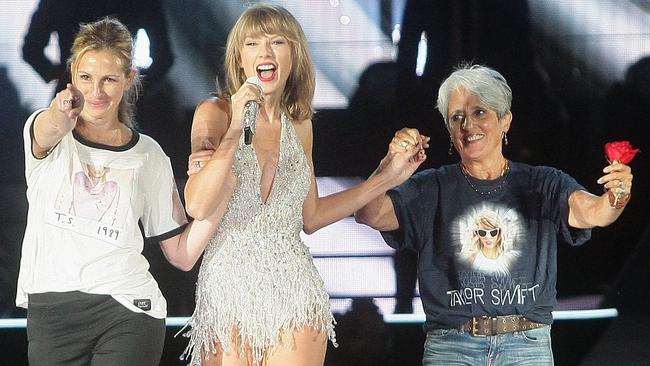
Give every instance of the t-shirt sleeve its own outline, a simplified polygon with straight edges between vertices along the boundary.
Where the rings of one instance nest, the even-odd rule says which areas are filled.
[[[187,223],[185,211],[180,198],[169,159],[161,150],[153,151],[148,177],[144,177],[148,180],[144,183],[145,195],[145,207],[143,216],[141,219],[145,237],[149,240],[154,241],[161,241],[169,238],[181,233]]]
[[[436,187],[431,178],[432,175],[430,171],[424,171],[415,175],[399,186],[387,192],[388,196],[392,201],[399,225],[398,230],[381,232],[382,236],[388,245],[398,250],[403,249],[409,249],[417,251],[422,246],[427,235],[432,235],[429,231],[433,230],[433,225],[428,223],[433,223],[433,215],[436,207],[435,194]]]
[[[561,239],[567,243],[575,246],[583,244],[591,238],[591,229],[581,229],[570,227],[568,222],[569,212],[569,207],[568,203],[569,197],[574,191],[587,190],[572,177],[562,171],[554,169],[550,169],[546,172],[547,176],[545,188],[548,192],[547,197],[553,197],[548,201],[555,203],[551,208],[554,222],[558,230]]]
[[[51,162],[53,159],[57,159],[62,153],[63,146],[69,148],[70,143],[71,133],[66,134],[59,143],[52,147],[46,156],[42,158],[37,158],[33,152],[32,145],[34,138],[34,123],[37,116],[47,109],[43,108],[36,111],[29,116],[25,123],[23,130],[24,155],[25,167],[25,174],[28,185],[36,180],[39,175],[38,172],[42,170],[43,166],[48,165],[47,162]]]

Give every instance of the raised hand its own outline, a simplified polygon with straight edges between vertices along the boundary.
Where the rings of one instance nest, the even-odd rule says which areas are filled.
[[[261,88],[255,84],[248,82],[244,82],[237,92],[231,96],[232,117],[230,127],[232,129],[243,129],[243,113],[247,102],[254,101],[262,105],[264,101],[263,93]]]
[[[68,83],[65,89],[56,94],[53,106],[58,111],[65,115],[69,119],[69,123],[74,127],[77,118],[82,112],[84,105],[84,95],[72,84]]]
[[[411,176],[426,159],[426,154],[425,149],[429,147],[429,137],[420,134],[417,129],[405,128],[396,132],[389,145],[387,156],[381,161],[379,170],[387,174],[396,181],[396,185],[400,184]]]
[[[620,208],[626,204],[630,196],[632,185],[633,176],[629,166],[614,160],[612,163],[603,169],[604,175],[598,179],[598,183],[603,185],[604,189],[608,191],[609,197],[609,202],[612,207]]]

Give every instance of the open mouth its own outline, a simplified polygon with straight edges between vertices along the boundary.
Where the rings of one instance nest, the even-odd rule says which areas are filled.
[[[256,71],[258,78],[262,81],[270,81],[274,79],[276,75],[276,66],[272,64],[261,64],[257,66]]]

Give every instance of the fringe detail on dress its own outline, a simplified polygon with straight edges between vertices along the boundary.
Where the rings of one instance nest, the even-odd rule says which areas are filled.
[[[226,352],[234,351],[233,331],[237,332],[237,350],[242,357],[249,348],[254,363],[259,364],[265,356],[281,343],[290,348],[294,346],[290,333],[308,327],[324,333],[337,346],[334,328],[335,323],[323,281],[315,267],[309,250],[301,240],[300,235],[303,223],[302,206],[310,188],[311,172],[304,152],[290,120],[283,114],[279,162],[273,186],[267,201],[263,203],[260,194],[260,169],[253,148],[240,141],[233,170],[237,178],[237,186],[216,235],[210,242],[204,254],[196,286],[196,308],[188,323],[179,333],[189,338],[189,344],[180,359],[191,359],[191,366],[199,366],[203,357],[214,355],[218,345]]]
[[[241,323],[235,323],[234,328],[238,330],[238,351],[241,358],[245,357],[246,348],[250,349],[254,365],[261,365],[262,360],[279,345],[287,350],[294,347],[293,338],[290,333],[300,331],[306,327],[325,333],[334,346],[338,347],[334,328],[335,322],[328,303],[325,307],[321,304],[315,304],[312,311],[296,314],[292,317],[282,316],[290,313],[288,309],[277,309],[268,321],[278,328],[245,326]],[[232,334],[233,328],[231,321],[219,321],[215,323],[212,315],[195,312],[188,322],[176,335],[180,334],[190,339],[187,347],[180,357],[181,360],[188,360],[191,366],[200,366],[202,357],[207,356],[208,358],[215,355],[217,351],[216,344],[220,345],[224,352],[229,352],[233,350]]]

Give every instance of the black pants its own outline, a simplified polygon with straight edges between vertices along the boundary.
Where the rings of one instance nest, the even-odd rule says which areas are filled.
[[[29,295],[27,318],[28,358],[31,366],[78,365],[107,366],[125,365],[132,366],[151,366],[159,364],[164,343],[165,333],[165,319],[157,319],[145,314],[132,312],[108,295],[97,295],[78,292],[65,292],[63,293],[46,293]]]

